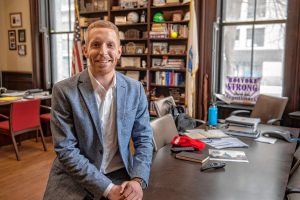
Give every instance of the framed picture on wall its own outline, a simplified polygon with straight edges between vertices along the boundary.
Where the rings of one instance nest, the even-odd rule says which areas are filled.
[[[18,13],[10,13],[10,24],[11,28],[22,27],[22,13],[20,12]]]
[[[23,56],[27,55],[26,54],[26,45],[24,44],[20,44],[22,45],[18,45],[18,55]]]
[[[26,36],[25,29],[22,29],[18,30],[18,42],[26,42]]]
[[[16,38],[16,31],[14,30],[8,30],[8,38],[9,46],[9,50],[16,50],[17,45]]]

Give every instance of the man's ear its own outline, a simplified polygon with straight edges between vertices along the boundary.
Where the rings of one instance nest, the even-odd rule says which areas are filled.
[[[85,57],[88,58],[88,55],[86,54],[88,54],[86,45],[83,45],[82,48],[82,52]]]
[[[122,46],[120,45],[118,49],[118,59],[120,59],[122,52]]]

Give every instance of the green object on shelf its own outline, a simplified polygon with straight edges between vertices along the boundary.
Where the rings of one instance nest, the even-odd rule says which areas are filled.
[[[154,22],[165,22],[163,15],[161,12],[158,12],[154,14],[153,19]]]

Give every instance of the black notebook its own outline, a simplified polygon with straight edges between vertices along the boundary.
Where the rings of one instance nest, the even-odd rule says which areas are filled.
[[[178,159],[186,160],[200,163],[203,163],[209,159],[209,156],[205,154],[198,153],[186,152],[181,152],[175,155],[177,156],[174,156]]]

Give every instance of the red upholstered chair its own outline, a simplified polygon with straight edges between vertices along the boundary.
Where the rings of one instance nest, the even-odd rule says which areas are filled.
[[[46,123],[50,122],[51,118],[51,107],[43,105],[40,105],[41,108],[45,110],[50,111],[40,115],[41,122],[45,122]]]
[[[7,120],[5,121],[0,122],[0,134],[3,134],[11,137],[12,142],[14,147],[17,159],[18,160],[20,160],[20,156],[16,142],[15,137],[17,135],[18,135],[31,131],[39,131],[42,139],[43,146],[45,151],[47,151],[47,148],[45,143],[40,121],[40,102],[39,98],[34,100],[30,100],[13,102],[11,105],[10,112],[10,117],[6,117]],[[4,117],[3,115],[0,116]]]

